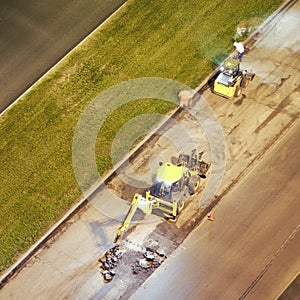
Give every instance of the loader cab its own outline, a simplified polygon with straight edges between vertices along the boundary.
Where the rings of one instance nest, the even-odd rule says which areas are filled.
[[[219,75],[217,79],[217,82],[222,84],[228,87],[230,87],[234,86],[235,82],[235,78],[239,75],[240,69],[240,64],[237,60],[231,59],[229,59],[225,61],[220,68],[221,73]]]
[[[240,64],[238,60],[234,59],[227,59],[222,65],[220,68],[220,71],[225,74],[229,76],[237,76],[240,70]]]
[[[239,87],[243,75],[240,69],[240,64],[238,60],[230,58],[231,59],[228,59],[221,65],[219,74],[214,82],[213,91],[217,94],[223,96],[227,98],[230,98],[234,96],[239,96],[239,95],[241,91]]]

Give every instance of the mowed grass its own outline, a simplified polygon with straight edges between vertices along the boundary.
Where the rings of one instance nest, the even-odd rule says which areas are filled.
[[[0,118],[0,176],[1,180],[0,199],[0,267],[1,273],[8,267],[62,216],[74,204],[80,199],[81,193],[74,176],[72,165],[72,145],[75,128],[81,114],[89,103],[104,90],[123,81],[141,77],[162,77],[176,80],[195,88],[212,70],[216,62],[232,51],[232,38],[240,21],[256,17],[263,19],[272,13],[283,1],[279,0],[216,0],[212,1],[202,0],[193,1],[163,0],[130,0],[120,11],[88,40],[73,52],[55,69]],[[146,100],[141,100],[121,108],[110,116],[102,127],[96,147],[97,162],[100,174],[111,167],[111,145],[115,135],[126,122],[141,114],[150,113],[164,114],[174,107],[169,102]]]

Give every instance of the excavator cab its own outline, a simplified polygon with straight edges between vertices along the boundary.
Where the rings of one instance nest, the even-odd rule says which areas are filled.
[[[152,191],[154,196],[161,198],[165,200],[172,200],[172,193],[180,191],[182,187],[182,180],[185,175],[184,175],[187,170],[184,166],[175,165],[169,162],[163,164],[161,163],[157,171],[155,182]]]

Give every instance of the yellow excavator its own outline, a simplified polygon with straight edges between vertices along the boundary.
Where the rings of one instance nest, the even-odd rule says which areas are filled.
[[[120,227],[115,238],[114,242],[117,243],[122,234],[126,231],[135,213],[138,208],[142,210],[146,215],[152,214],[153,209],[158,209],[164,212],[164,214],[168,219],[175,220],[176,218],[183,208],[186,198],[190,195],[194,194],[200,187],[201,178],[206,178],[210,165],[201,159],[204,152],[197,153],[195,148],[190,155],[180,154],[175,164],[170,162],[160,163],[156,175],[155,181],[151,189],[145,192],[144,196],[137,193],[134,196],[129,210],[122,225]]]

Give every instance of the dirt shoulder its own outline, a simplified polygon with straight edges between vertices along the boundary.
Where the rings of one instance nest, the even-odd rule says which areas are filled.
[[[127,299],[154,272],[155,268],[140,269],[136,274],[133,268],[138,260],[143,259],[146,247],[155,250],[163,249],[166,259],[181,244],[194,227],[198,225],[209,210],[220,201],[225,194],[230,192],[277,140],[281,138],[299,117],[299,53],[297,36],[294,32],[295,28],[287,20],[283,15],[266,35],[262,35],[253,48],[243,58],[242,67],[254,71],[256,76],[238,99],[227,100],[215,95],[208,89],[201,91],[200,96],[189,109],[179,109],[161,129],[139,150],[139,154],[131,158],[129,162],[108,180],[104,189],[100,189],[88,202],[79,214],[70,217],[58,234],[54,238],[47,241],[42,248],[31,257],[23,269],[0,292],[9,298],[20,299],[25,293],[30,298],[49,299],[53,294],[60,298],[79,299],[86,296],[97,299]],[[189,152],[194,148],[204,152],[204,159],[211,162],[214,167],[211,171],[212,176],[203,181],[202,190],[190,197],[184,209],[175,223],[166,222],[160,214],[145,216],[140,213],[136,214],[132,225],[122,239],[123,254],[117,264],[115,278],[109,283],[103,283],[99,270],[98,260],[111,246],[118,227],[127,210],[134,193],[146,189],[150,183],[159,161],[169,160],[180,152]],[[223,137],[227,148],[222,148],[223,143],[221,138],[215,147],[220,146],[220,152],[212,153],[209,128],[212,120],[207,117],[207,110],[203,109],[203,104],[208,104],[223,129]],[[109,217],[109,210],[120,212],[118,218],[113,219]],[[226,163],[224,177],[222,170],[218,169],[225,159]],[[137,186],[137,175],[143,178],[141,186]],[[223,180],[219,182],[209,181],[212,177]],[[203,120],[204,126],[199,126],[199,120]],[[274,44],[274,36],[279,40]],[[209,197],[213,191],[214,197]],[[163,262],[159,267],[163,269]]]

